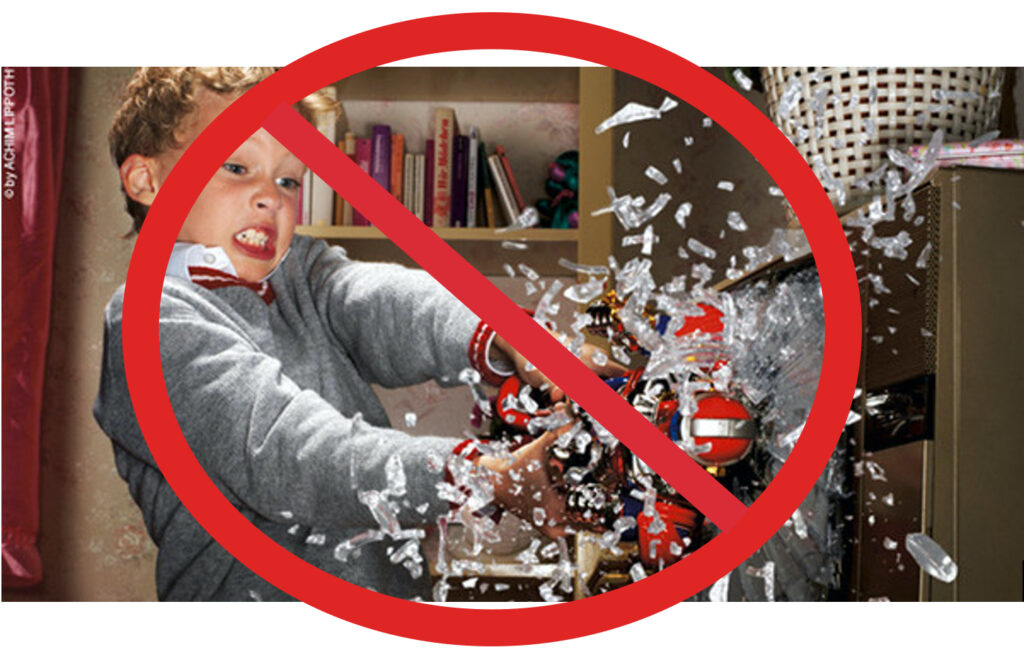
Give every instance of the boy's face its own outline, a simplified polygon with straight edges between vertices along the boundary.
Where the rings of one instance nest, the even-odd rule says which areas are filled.
[[[246,140],[216,172],[197,199],[183,224],[178,240],[224,249],[241,279],[254,282],[267,277],[282,259],[290,245],[299,209],[300,188],[305,166],[262,127]],[[179,142],[182,146],[154,157],[157,183],[162,183],[185,150],[216,116],[238,97],[203,91],[197,97],[197,110],[182,129]]]

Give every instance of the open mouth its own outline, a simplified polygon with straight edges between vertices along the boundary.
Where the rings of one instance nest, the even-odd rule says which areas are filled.
[[[271,228],[257,227],[251,227],[236,233],[233,237],[235,244],[246,253],[258,259],[271,259],[275,254],[276,231]]]

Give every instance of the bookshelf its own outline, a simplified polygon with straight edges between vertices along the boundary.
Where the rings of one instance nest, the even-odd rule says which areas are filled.
[[[548,163],[564,150],[577,149],[580,154],[579,229],[530,228],[523,230],[481,227],[435,227],[435,232],[485,275],[501,276],[503,263],[526,264],[544,276],[572,276],[557,264],[560,259],[602,264],[611,252],[611,216],[589,217],[592,211],[608,204],[606,189],[611,180],[613,151],[610,133],[595,137],[591,128],[613,112],[613,71],[597,67],[556,67],[534,68],[502,67],[381,67],[347,78],[334,85],[344,113],[338,127],[339,138],[346,130],[368,137],[374,123],[390,124],[393,131],[404,134],[407,153],[423,153],[425,139],[432,136],[434,107],[454,107],[460,130],[478,125],[489,154],[498,143],[505,146],[527,205],[547,196],[544,189]],[[375,227],[334,225],[328,226],[299,226],[298,233],[314,236],[343,246],[354,259],[413,263]],[[527,250],[514,250],[501,246],[506,241],[527,244]]]

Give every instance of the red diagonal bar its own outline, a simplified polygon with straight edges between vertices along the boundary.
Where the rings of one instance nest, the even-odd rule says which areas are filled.
[[[478,316],[482,318],[614,435],[723,531],[727,531],[746,513],[746,507],[692,459],[677,448],[674,444],[475,269],[288,105],[281,105],[264,121],[263,126],[337,192],[350,202],[399,247]]]

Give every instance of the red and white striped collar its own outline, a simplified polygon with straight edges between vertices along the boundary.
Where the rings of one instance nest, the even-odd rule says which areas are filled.
[[[269,305],[274,299],[274,293],[269,281],[270,276],[276,271],[276,267],[268,276],[257,282],[249,282],[238,277],[237,271],[221,247],[207,247],[200,244],[185,242],[178,242],[174,245],[168,264],[167,275],[191,281],[205,288],[212,290],[229,286],[243,286],[254,291]]]

